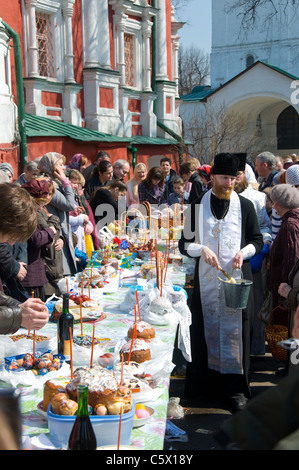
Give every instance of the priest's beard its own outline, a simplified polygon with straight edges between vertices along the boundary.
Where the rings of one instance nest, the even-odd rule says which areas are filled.
[[[213,192],[217,198],[221,199],[230,200],[231,195],[233,190],[234,190],[234,185],[226,186],[219,184],[216,178],[214,178],[213,181]]]
[[[245,178],[241,181],[236,181],[234,186],[234,190],[238,193],[242,193],[244,190],[248,188],[248,182],[246,178]]]

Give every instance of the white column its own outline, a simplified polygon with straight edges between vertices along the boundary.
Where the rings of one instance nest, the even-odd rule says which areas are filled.
[[[172,45],[173,59],[172,57],[173,65],[172,73],[173,75],[172,80],[176,82],[176,97],[179,97],[178,86],[179,79],[178,68],[178,58],[179,44],[179,40],[173,38]]]
[[[142,22],[142,32],[144,47],[143,70],[144,70],[143,79],[143,90],[147,92],[152,90],[151,87],[151,60],[150,47],[151,29],[152,23],[148,20]]]
[[[125,24],[127,16],[125,14],[121,13],[117,15],[116,16],[116,26],[118,38],[118,69],[119,71],[121,76],[120,83],[121,86],[125,86],[126,82],[125,71],[125,66],[124,45],[124,38]]]
[[[75,82],[74,75],[74,69],[73,65],[74,61],[73,46],[72,21],[74,0],[63,0],[62,6],[62,10],[65,21],[65,42],[66,46],[65,55],[65,83],[71,83]]]
[[[99,59],[98,28],[99,24],[98,23],[97,6],[98,0],[85,0],[83,4],[84,31],[84,61],[86,67],[95,67],[99,66]]]
[[[7,83],[6,62],[8,55],[8,48],[9,38],[6,33],[4,29],[0,28],[0,95],[4,95],[7,96],[9,95],[9,88]]]
[[[98,23],[99,39],[99,43],[100,47],[98,48],[99,52],[99,60],[101,67],[111,69],[110,54],[110,40],[109,21],[108,0],[98,0]]]
[[[178,99],[179,95],[179,88],[178,84],[179,80],[178,63],[178,56],[180,36],[179,37],[178,31],[183,27],[184,23],[180,22],[178,22],[175,18],[175,10],[173,6],[172,8],[171,29],[172,33],[171,37],[172,47],[172,81],[176,81],[176,96]]]
[[[156,67],[156,76],[157,80],[168,80],[167,69],[167,52],[166,29],[166,7],[165,0],[157,0],[157,7],[159,10],[157,14],[156,25],[157,23],[156,56],[157,60]]]
[[[28,11],[29,19],[29,42],[28,46],[29,50],[29,77],[39,77],[38,62],[38,53],[36,37],[36,24],[35,11],[37,0],[25,0],[26,6]]]

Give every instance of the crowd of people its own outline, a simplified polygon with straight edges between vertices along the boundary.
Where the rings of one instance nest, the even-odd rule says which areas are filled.
[[[127,160],[120,159],[112,163],[110,154],[100,151],[94,164],[88,165],[88,158],[82,154],[75,154],[67,165],[65,156],[52,151],[27,164],[20,176],[15,175],[10,163],[0,163],[0,185],[1,211],[0,246],[1,311],[0,334],[14,333],[21,326],[32,329],[41,328],[48,319],[46,300],[53,294],[58,294],[58,282],[64,275],[75,275],[93,250],[99,250],[99,224],[108,225],[119,218],[119,199],[123,198],[125,209],[136,208],[145,202],[156,206],[179,204],[186,208],[185,221],[179,245],[181,253],[196,260],[192,300],[190,305],[192,320],[190,331],[191,339],[192,362],[187,363],[185,397],[191,400],[202,396],[225,395],[235,410],[244,409],[250,397],[250,384],[249,369],[251,355],[265,355],[265,324],[259,318],[259,312],[267,296],[271,295],[272,309],[280,305],[284,314],[283,323],[288,326],[291,338],[299,296],[299,162],[295,155],[283,159],[269,152],[263,152],[256,157],[253,165],[244,154],[223,153],[216,155],[211,165],[200,163],[196,158],[190,158],[175,170],[169,157],[161,157],[159,166],[148,168],[145,163],[138,163],[132,170]],[[219,277],[220,267],[236,278],[242,277],[253,282],[246,309],[239,309],[235,315],[226,305]],[[287,358],[284,374],[290,374],[296,368]]]

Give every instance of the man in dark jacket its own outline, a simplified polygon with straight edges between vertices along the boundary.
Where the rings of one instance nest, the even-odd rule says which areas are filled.
[[[85,179],[86,180],[87,180],[92,177],[92,175],[97,166],[99,162],[103,160],[107,160],[110,161],[111,159],[110,155],[107,152],[103,151],[99,151],[94,162],[85,169],[84,169],[82,173]]]
[[[273,187],[273,180],[275,176],[278,172],[276,168],[276,159],[274,155],[270,152],[263,152],[256,157],[255,165],[255,169],[258,175],[261,179],[258,190],[261,191],[268,187]]]
[[[165,183],[164,190],[164,196],[167,201],[169,196],[173,191],[173,181],[174,179],[177,175],[175,171],[171,168],[171,159],[167,157],[163,157],[160,161],[160,165],[164,178],[164,185]]]

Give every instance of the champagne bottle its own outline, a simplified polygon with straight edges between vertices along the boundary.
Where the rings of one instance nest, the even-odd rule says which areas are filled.
[[[84,384],[78,384],[78,407],[76,419],[69,437],[68,446],[68,450],[96,450],[97,446],[97,442],[93,427],[89,417],[88,408],[88,385]]]
[[[69,329],[71,328],[71,332],[73,336],[73,329],[74,319],[73,315],[69,311],[69,294],[63,294],[63,307],[62,312],[58,319],[58,353],[65,356],[66,361],[70,361],[71,347],[71,342],[70,333]]]

